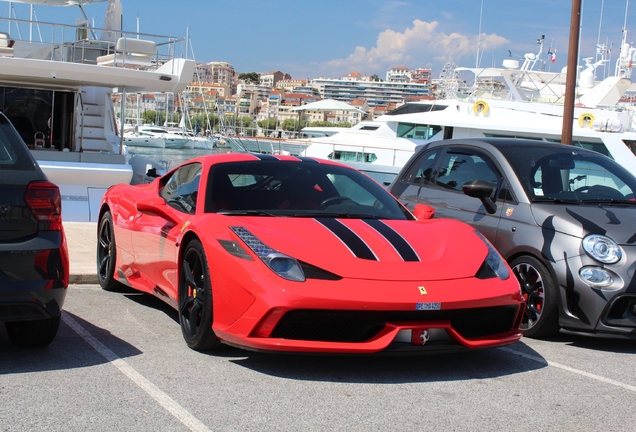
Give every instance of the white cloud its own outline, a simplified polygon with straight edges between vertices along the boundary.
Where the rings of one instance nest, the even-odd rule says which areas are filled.
[[[427,67],[441,68],[443,64],[449,61],[453,61],[460,64],[471,56],[473,60],[477,52],[478,35],[468,36],[457,33],[446,34],[437,31],[438,21],[429,22],[415,20],[412,27],[407,29],[402,33],[388,29],[379,34],[375,46],[369,49],[358,45],[347,58],[332,60],[321,64],[321,69],[336,76],[355,71],[363,73],[382,73],[394,66],[402,65],[410,68]],[[481,51],[497,48],[509,42],[506,38],[493,34],[481,34]]]

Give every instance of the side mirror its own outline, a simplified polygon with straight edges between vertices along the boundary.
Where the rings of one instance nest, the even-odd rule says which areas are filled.
[[[433,218],[435,214],[435,210],[433,207],[423,204],[416,204],[416,205],[413,212],[417,220],[426,220],[431,219]]]
[[[494,214],[497,209],[496,205],[490,197],[492,193],[493,188],[491,184],[485,181],[481,180],[473,180],[466,183],[462,186],[462,190],[465,195],[475,198],[478,198],[482,203],[489,214]]]
[[[151,197],[142,199],[136,202],[136,208],[138,212],[148,213],[151,214],[156,215],[176,224],[180,221],[174,217],[171,212],[169,207],[166,203],[164,199],[160,197]]]

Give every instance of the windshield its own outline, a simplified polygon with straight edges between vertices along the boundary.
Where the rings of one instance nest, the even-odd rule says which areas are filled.
[[[406,210],[380,185],[365,175],[353,169],[333,165],[314,162],[268,161],[237,162],[218,165],[211,169],[208,179],[205,212],[267,216],[324,217],[400,219],[413,219],[412,215]]]
[[[635,201],[636,178],[613,160],[595,152],[578,149],[572,149],[550,146],[545,147],[509,148],[501,149],[510,162],[529,198],[533,202],[573,202],[580,203],[619,202],[630,203]]]

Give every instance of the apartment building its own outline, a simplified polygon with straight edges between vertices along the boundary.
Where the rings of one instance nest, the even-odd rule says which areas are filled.
[[[276,87],[278,82],[284,80],[291,80],[291,76],[289,74],[278,71],[268,71],[270,72],[260,74],[260,84],[264,86],[271,87]]]
[[[318,88],[321,97],[325,99],[333,99],[351,103],[357,98],[361,98],[366,99],[369,106],[386,105],[390,103],[400,103],[405,97],[412,96],[428,96],[430,93],[430,83],[398,82],[356,81],[348,78],[344,79],[317,78],[312,81],[312,86]]]

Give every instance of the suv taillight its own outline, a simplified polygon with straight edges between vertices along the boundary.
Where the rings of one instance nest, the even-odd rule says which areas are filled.
[[[24,199],[31,211],[38,221],[40,230],[49,231],[62,231],[61,204],[61,197],[58,186],[48,181],[35,181],[28,184]]]

